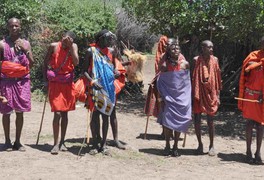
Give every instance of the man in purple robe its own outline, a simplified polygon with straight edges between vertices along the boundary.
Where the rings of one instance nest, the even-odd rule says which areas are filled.
[[[20,141],[21,133],[24,119],[23,112],[28,112],[31,110],[30,89],[30,75],[29,73],[17,76],[18,77],[11,77],[1,72],[0,91],[0,95],[5,97],[8,101],[6,104],[0,103],[0,111],[3,115],[2,119],[3,123],[5,138],[4,150],[9,151],[14,150],[25,151],[24,147]],[[29,69],[33,63],[33,58],[30,43],[24,39],[21,38],[21,24],[19,19],[15,18],[8,19],[7,28],[9,32],[9,36],[0,41],[0,61],[10,61],[16,63],[25,67]],[[13,145],[11,144],[10,135],[10,115],[14,110],[16,114],[16,134],[15,141]]]

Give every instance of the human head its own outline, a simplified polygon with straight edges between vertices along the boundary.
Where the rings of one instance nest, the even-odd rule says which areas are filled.
[[[69,46],[73,43],[76,38],[76,36],[74,32],[70,31],[66,31],[63,33],[62,40],[62,44],[66,46]]]
[[[96,43],[97,44],[102,48],[114,46],[113,45],[116,39],[116,35],[114,34],[110,31],[106,29],[100,31],[95,35],[95,39]]]
[[[260,42],[260,49],[263,50],[264,50],[264,37],[263,35],[260,39],[259,44]]]
[[[19,19],[12,17],[14,18],[10,18],[7,23],[7,28],[9,32],[9,35],[12,36],[19,36],[21,31],[21,23]]]
[[[178,58],[178,56],[180,52],[180,47],[177,40],[173,38],[168,38],[167,44],[167,48],[166,51],[170,57],[171,56],[173,58]]]
[[[210,40],[206,40],[201,43],[202,51],[203,55],[212,55],[213,53],[213,44]]]

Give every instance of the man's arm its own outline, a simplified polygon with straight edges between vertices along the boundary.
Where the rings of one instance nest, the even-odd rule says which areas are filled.
[[[32,53],[31,46],[29,43],[29,48],[26,52],[26,55],[29,60],[30,64],[30,67],[33,67],[34,63],[33,54]]]
[[[30,67],[32,67],[34,63],[33,55],[32,52],[30,43],[27,44],[29,45],[25,44],[25,40],[23,39],[18,39],[15,43],[15,47],[17,47],[17,48],[22,50],[26,55],[30,63]]]
[[[91,85],[96,87],[98,89],[102,89],[102,87],[97,81],[92,79],[91,75],[90,75],[88,70],[91,63],[92,57],[92,52],[90,48],[86,50],[84,64],[83,62],[83,67],[82,69],[84,73],[84,75],[88,80],[91,84]]]
[[[217,57],[214,56],[216,61],[217,74],[218,78],[219,87],[219,91],[222,90],[222,83],[221,70],[219,65],[219,61]],[[219,94],[220,96],[220,91]]]
[[[90,61],[92,57],[92,53],[90,48],[88,48],[87,50],[86,48],[84,62],[82,68],[83,72],[85,72],[89,73],[88,70],[90,65]]]
[[[45,56],[45,58],[43,64],[43,78],[44,82],[47,82],[47,76],[46,76],[48,65],[50,61],[52,53],[53,53],[57,43],[51,43],[48,48],[48,50]]]
[[[180,65],[180,69],[186,70],[184,69],[190,69],[189,62],[185,60],[183,60]]]

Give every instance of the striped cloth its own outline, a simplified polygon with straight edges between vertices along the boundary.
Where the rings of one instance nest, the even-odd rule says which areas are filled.
[[[206,65],[204,60],[203,60],[202,56],[199,56],[195,64],[194,70],[193,73],[193,82],[192,80],[193,96],[194,99],[193,104],[193,109],[194,113],[205,113],[209,115],[213,115],[216,113],[220,103],[219,94],[220,96],[220,90],[222,89],[221,76],[221,72],[218,63],[217,59],[213,56],[211,54],[208,64]],[[206,73],[208,76],[208,80],[206,82],[204,78]],[[205,71],[206,68],[207,73]]]

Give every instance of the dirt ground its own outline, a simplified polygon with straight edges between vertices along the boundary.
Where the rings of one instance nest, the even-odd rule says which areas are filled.
[[[165,143],[159,136],[161,132],[161,128],[156,122],[156,118],[150,117],[146,141],[144,137],[145,126],[147,117],[143,113],[144,99],[144,95],[136,98],[134,94],[133,96],[119,100],[117,108],[117,114],[119,125],[119,138],[126,146],[127,150],[120,150],[114,147],[109,146],[112,156],[103,156],[101,153],[94,156],[88,154],[89,148],[86,144],[79,157],[78,153],[86,135],[87,121],[87,113],[82,104],[78,104],[76,110],[69,113],[69,119],[68,130],[66,135],[68,152],[61,152],[57,155],[51,155],[50,152],[53,142],[52,127],[52,119],[53,115],[50,111],[49,105],[47,105],[43,126],[40,138],[39,145],[35,145],[39,128],[43,107],[43,102],[32,101],[32,111],[29,113],[25,113],[25,121],[21,140],[24,144],[26,148],[26,152],[16,152],[18,151],[7,152],[3,151],[4,136],[2,126],[0,130],[0,173],[1,179],[85,179],[141,179],[232,179],[263,179],[264,175],[264,166],[251,165],[244,163],[246,145],[244,136],[245,124],[240,113],[222,105],[221,109],[218,114],[215,121],[216,127],[215,148],[217,152],[216,156],[210,158],[207,154],[198,156],[194,155],[194,151],[197,147],[197,141],[193,130],[193,126],[191,126],[187,135],[186,147],[182,148],[182,141],[180,142],[181,156],[177,158],[173,157],[164,157],[162,154]],[[148,60],[145,66],[144,94],[146,94],[148,84],[154,76],[154,64],[153,60]],[[207,122],[203,121],[203,133],[204,151],[208,152],[209,141],[206,123]],[[11,135],[12,141],[14,141],[15,131],[15,115],[11,115]],[[112,135],[111,128],[109,128],[108,141],[111,145]],[[255,150],[255,139],[252,145],[253,153]],[[264,147],[262,147],[262,154],[264,154]]]

